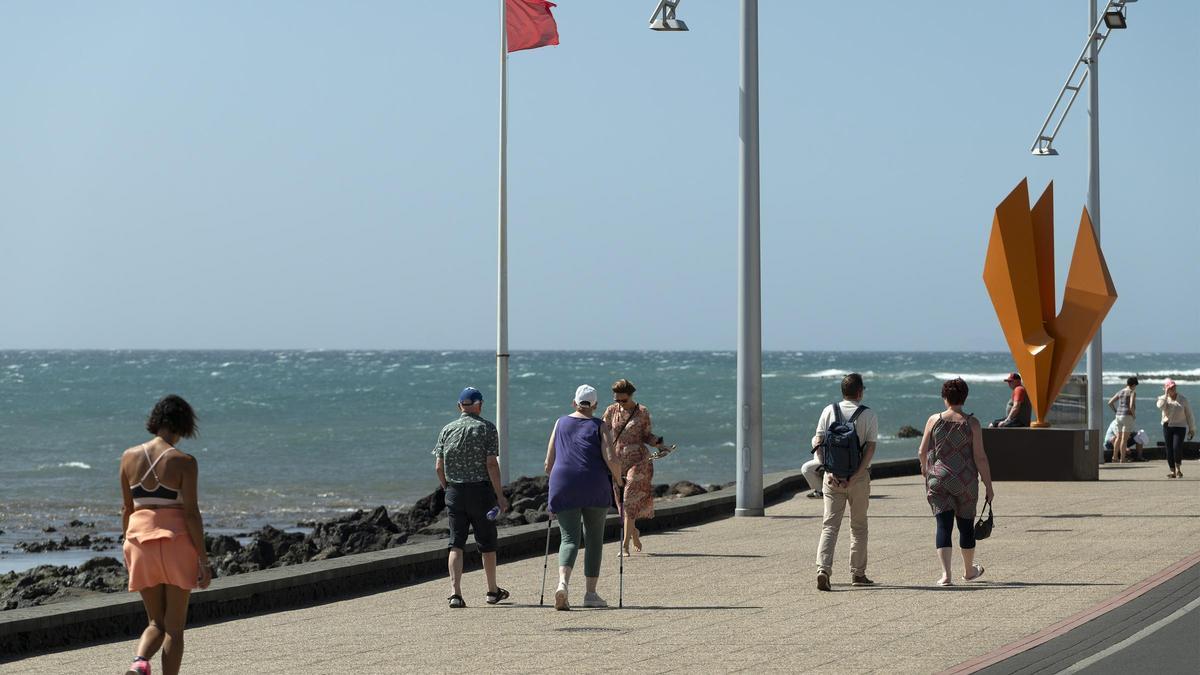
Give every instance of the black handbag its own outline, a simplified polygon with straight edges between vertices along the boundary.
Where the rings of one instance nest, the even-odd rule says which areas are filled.
[[[991,535],[994,523],[994,519],[990,500],[985,502],[985,507],[981,511],[974,528],[974,536],[976,540],[986,539]],[[986,518],[984,516],[984,509],[987,513]]]

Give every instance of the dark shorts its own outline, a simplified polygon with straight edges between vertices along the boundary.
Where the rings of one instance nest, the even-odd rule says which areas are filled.
[[[491,483],[480,482],[476,483],[452,483],[447,486],[445,500],[449,515],[450,540],[449,548],[464,549],[469,529],[473,529],[475,541],[480,552],[494,552],[496,547],[497,531],[494,521],[486,519],[487,512],[498,504]]]

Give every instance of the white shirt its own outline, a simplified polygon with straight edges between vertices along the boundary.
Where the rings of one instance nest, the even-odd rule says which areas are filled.
[[[1196,423],[1188,400],[1183,394],[1177,394],[1176,399],[1171,401],[1165,394],[1157,398],[1156,405],[1162,412],[1162,423],[1168,426],[1177,427],[1185,427],[1192,431],[1196,431]]]
[[[868,409],[863,411],[854,424],[860,444],[877,443],[878,439],[878,420],[874,410]],[[815,447],[823,443],[827,430],[834,421],[833,403],[824,408],[819,419],[811,446]],[[843,419],[848,421],[860,404],[854,401],[844,400],[839,403]]]

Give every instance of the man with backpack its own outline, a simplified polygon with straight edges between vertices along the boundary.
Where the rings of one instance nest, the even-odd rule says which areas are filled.
[[[869,469],[878,438],[878,420],[874,412],[861,404],[865,389],[862,377],[859,373],[850,373],[843,378],[841,385],[843,400],[825,407],[820,416],[812,443],[814,454],[826,471],[823,486],[824,507],[823,526],[817,550],[817,589],[829,592],[835,546],[847,504],[851,513],[850,568],[853,586],[869,586],[875,583],[866,576],[868,531],[867,510],[869,505],[870,487]]]

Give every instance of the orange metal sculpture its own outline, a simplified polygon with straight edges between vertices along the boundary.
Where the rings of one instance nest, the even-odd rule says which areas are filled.
[[[1031,210],[1026,178],[996,208],[985,262],[983,278],[1037,418],[1033,425],[1043,427],[1050,407],[1116,299],[1117,295],[1087,209],[1083,210],[1065,290],[1062,310],[1056,316],[1053,220],[1053,182],[1048,187]]]

